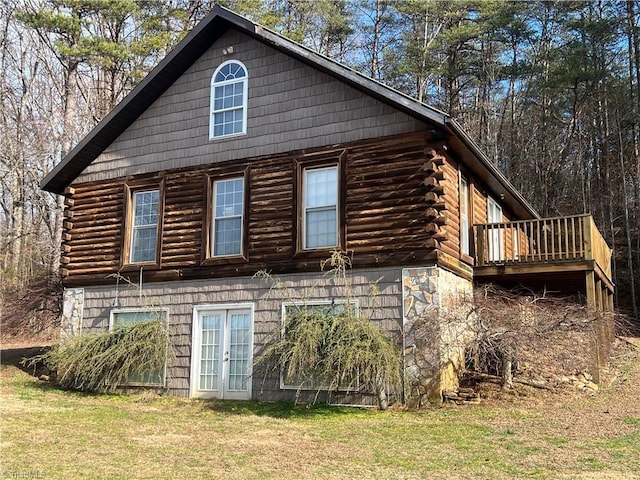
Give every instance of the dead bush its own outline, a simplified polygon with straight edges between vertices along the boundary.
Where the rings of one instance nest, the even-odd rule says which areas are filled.
[[[614,322],[613,315],[606,316],[580,303],[577,299],[559,298],[548,294],[505,290],[492,285],[485,285],[475,291],[475,304],[477,319],[475,336],[476,340],[468,350],[467,367],[470,371],[500,377],[502,388],[512,388],[515,376],[519,381],[537,386],[552,385],[567,381],[568,376],[597,370],[599,355],[613,339],[613,328],[608,326]]]

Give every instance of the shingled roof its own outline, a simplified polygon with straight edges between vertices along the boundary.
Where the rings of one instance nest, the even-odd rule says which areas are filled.
[[[65,188],[154,102],[204,53],[229,29],[236,29],[341,81],[395,108],[432,125],[440,130],[459,157],[474,174],[483,180],[494,193],[503,197],[505,203],[521,218],[535,218],[540,217],[534,209],[486,156],[460,125],[447,114],[382,84],[259,25],[222,7],[217,6],[76,146],[41,182],[42,189],[62,195]]]

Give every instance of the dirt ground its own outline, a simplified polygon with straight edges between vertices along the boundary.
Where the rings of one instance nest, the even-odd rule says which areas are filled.
[[[484,405],[505,408],[506,416],[491,418],[489,425],[499,428],[502,423],[507,430],[514,427],[513,415],[536,418],[534,422],[525,421],[528,438],[557,438],[563,440],[559,443],[583,442],[588,439],[617,438],[627,435],[637,435],[640,430],[640,338],[621,337],[616,340],[612,352],[610,366],[601,372],[601,381],[596,390],[581,388],[580,384],[569,383],[557,384],[550,388],[539,388],[516,382],[512,391],[502,391],[496,382],[484,383],[479,387],[482,391]],[[553,460],[561,466],[563,461],[562,448],[553,454]],[[603,471],[603,476],[579,478],[608,478]]]

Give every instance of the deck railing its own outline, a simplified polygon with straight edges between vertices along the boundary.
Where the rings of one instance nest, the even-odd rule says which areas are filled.
[[[540,263],[570,261],[595,260],[607,277],[611,279],[611,251],[597,228],[591,215],[572,216],[475,225],[476,235],[476,266],[484,266],[509,263]]]

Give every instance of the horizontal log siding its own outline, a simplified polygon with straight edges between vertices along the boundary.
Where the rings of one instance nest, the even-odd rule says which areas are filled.
[[[249,236],[249,250],[248,254],[250,263],[263,266],[273,266],[289,261],[293,257],[294,249],[293,229],[294,209],[295,204],[293,190],[293,167],[294,157],[281,157],[271,161],[261,162],[252,166],[250,172],[250,189],[248,232]]]
[[[440,244],[440,249],[449,255],[459,258],[460,247],[459,234],[460,224],[459,201],[459,194],[458,165],[452,158],[446,157],[444,164],[440,167],[445,177],[439,182],[445,193],[443,196],[446,207],[444,214],[446,222],[443,228],[447,235],[447,239]]]
[[[84,274],[91,274],[102,278],[118,270],[122,240],[122,232],[124,197],[124,191],[122,182],[107,182],[99,186],[93,185],[78,185],[67,193],[67,206],[65,210],[65,216],[66,220],[63,225],[63,244],[62,271],[63,275]]]
[[[327,258],[328,251],[296,252],[297,207],[294,198],[294,179],[297,161],[317,155],[323,151],[317,149],[270,157],[263,157],[198,168],[169,171],[146,177],[153,183],[164,177],[165,192],[160,270],[145,269],[146,281],[247,275],[264,268],[277,272],[288,272],[318,270],[320,260]],[[328,150],[344,150],[346,179],[345,212],[346,249],[354,253],[354,267],[427,263],[434,246],[428,244],[429,237],[425,179],[429,175],[424,169],[427,134],[423,132],[345,145],[331,146]],[[67,286],[97,284],[120,269],[124,206],[124,184],[131,181],[139,186],[144,177],[128,177],[117,181],[76,185],[68,194],[66,241],[64,247],[68,261],[64,268]],[[249,202],[245,224],[247,238],[244,258],[213,259],[202,263],[206,256],[203,247],[207,182],[223,176],[241,175],[248,169]],[[440,195],[447,200],[448,236],[457,242],[456,220],[448,217],[457,215],[457,186],[446,181],[446,188],[456,188],[454,194]],[[446,176],[451,176],[454,166],[446,166]]]
[[[425,141],[423,135],[417,135],[371,145],[348,153],[346,203],[346,241],[348,250],[353,250],[357,262],[359,255],[406,250],[417,256],[426,253],[425,217],[423,212],[426,207],[424,197],[426,190],[423,183],[425,176],[423,169]]]
[[[205,199],[205,182],[203,172],[199,171],[191,171],[168,174],[165,180],[165,190],[163,232],[161,259],[162,269],[197,266],[200,261]]]
[[[488,218],[487,203],[487,198],[486,191],[480,189],[475,183],[472,190],[473,198],[473,215],[472,224],[483,223],[487,223]]]
[[[195,305],[213,304],[251,303],[255,304],[254,327],[254,358],[261,351],[273,330],[281,325],[281,309],[283,301],[300,300],[327,300],[344,296],[344,291],[328,282],[326,276],[315,274],[294,274],[286,277],[290,293],[298,294],[297,298],[291,298],[281,289],[271,289],[271,284],[258,278],[246,277],[145,284],[142,290],[122,283],[116,288],[114,278],[111,285],[85,288],[84,293],[83,332],[102,332],[108,330],[110,312],[117,297],[119,308],[137,308],[150,306],[169,309],[170,332],[177,359],[168,367],[168,383],[172,394],[185,397],[189,395],[189,387],[193,309]],[[349,275],[353,292],[351,296],[357,300],[361,313],[375,322],[394,339],[399,342],[402,319],[401,279],[401,269],[397,268],[362,270]],[[262,400],[292,399],[296,392],[279,390],[279,378],[272,374],[265,379],[262,375],[256,375],[253,380],[253,397]],[[373,299],[370,295],[370,287],[375,282],[380,293]]]

